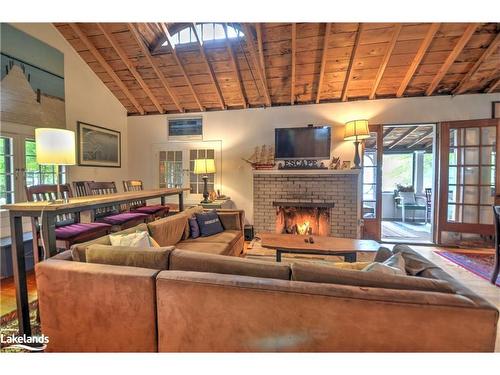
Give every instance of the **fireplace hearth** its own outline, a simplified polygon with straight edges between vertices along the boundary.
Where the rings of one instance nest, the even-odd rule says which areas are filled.
[[[291,202],[273,202],[273,206],[276,207],[276,233],[306,235],[316,235],[325,236],[329,235],[330,229],[330,225],[329,221],[330,217],[329,210],[334,207],[334,203]]]

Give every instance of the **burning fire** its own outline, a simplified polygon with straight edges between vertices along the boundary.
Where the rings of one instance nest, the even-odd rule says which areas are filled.
[[[310,222],[308,221],[306,221],[302,224],[297,224],[297,233],[301,235],[309,234]]]

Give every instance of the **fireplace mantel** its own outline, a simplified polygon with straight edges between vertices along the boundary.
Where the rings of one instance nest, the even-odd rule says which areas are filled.
[[[253,170],[253,175],[358,175],[361,173],[361,169],[336,170],[324,169],[269,169],[265,170]]]

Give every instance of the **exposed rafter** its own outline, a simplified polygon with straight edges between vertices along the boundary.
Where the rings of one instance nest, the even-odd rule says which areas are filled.
[[[121,46],[118,43],[115,38],[103,25],[98,23],[97,25],[100,30],[122,61],[141,87],[157,109],[161,113],[165,112],[164,108],[156,97],[152,92],[140,74],[136,69]]]
[[[257,43],[259,58],[260,64],[263,74],[264,80],[267,90],[269,90],[267,79],[265,62],[264,55],[262,37],[262,33],[261,24],[257,22],[254,26],[256,30]]]
[[[149,50],[136,27],[132,24],[128,24],[128,28],[131,33],[139,46],[143,55],[147,59],[153,70],[159,79],[167,93],[172,99],[175,105],[180,112],[184,112],[184,110],[170,86],[165,77],[161,71],[158,65],[154,60]]]
[[[76,33],[78,37],[84,44],[89,51],[103,68],[104,68],[106,72],[113,80],[140,114],[145,114],[145,110],[143,108],[125,85],[117,75],[101,54],[92,43],[78,25],[74,23],[69,23],[71,29]]]
[[[409,128],[401,137],[397,139],[386,148],[390,149],[394,148],[397,145],[401,143],[403,141],[410,135],[419,128],[417,127],[419,126],[416,126]]]
[[[400,33],[402,28],[402,24],[400,23],[395,25],[392,38],[386,50],[384,57],[380,66],[369,96],[369,99],[374,99],[378,88],[387,66]]]
[[[422,142],[424,140],[433,134],[433,129],[431,129],[425,133],[411,144],[408,146],[407,147],[407,148],[411,148]]]
[[[354,44],[346,75],[341,96],[341,101],[347,101],[348,97],[348,91],[349,85],[351,81],[353,73],[353,66],[357,56],[359,45],[360,39],[363,29],[363,24],[359,23]]]
[[[316,100],[315,101],[317,105],[320,101],[321,97],[321,93],[324,80],[324,74],[326,63],[326,61],[328,46],[329,37],[331,32],[331,23],[327,23],[325,27],[325,32],[323,42],[323,46],[321,62],[319,77]]]
[[[211,80],[214,85],[216,89],[218,99],[221,109],[227,109],[223,96],[214,71],[206,55],[205,48],[204,50],[203,42],[198,34],[195,23],[193,23],[191,27],[192,27],[194,34],[196,38],[199,50],[205,64],[209,72]]]
[[[383,138],[385,138],[386,137],[396,129],[396,127],[390,127],[386,129],[383,134]]]
[[[492,55],[497,50],[500,45],[500,33],[498,33],[495,38],[490,44],[473,66],[467,73],[458,85],[452,92],[454,95],[462,93],[464,88],[469,82],[472,77],[476,72],[482,63]]]
[[[264,89],[264,96],[265,102],[267,106],[271,106],[271,100],[266,82],[263,71],[262,71],[260,62],[255,49],[255,46],[251,30],[248,24],[242,23],[243,31],[245,35],[246,41],[252,60],[254,66],[257,71],[258,76],[261,83]]]
[[[236,81],[238,85],[238,89],[242,100],[243,108],[248,108],[248,102],[245,93],[244,87],[242,81],[240,70],[237,61],[237,59],[233,50],[231,43],[229,42],[227,30],[227,22],[224,26],[224,30],[226,38],[225,39],[225,43],[227,51],[230,57],[232,68],[236,76]]]
[[[170,51],[186,82],[201,112],[205,110],[205,109],[201,102],[185,69],[178,55],[174,45],[171,42],[171,36],[166,24],[162,23],[161,22],[161,26],[167,38],[168,44]]]
[[[295,96],[296,74],[296,23],[292,23],[291,47],[291,100],[290,104],[293,105],[295,104]]]
[[[476,30],[479,25],[478,23],[472,23],[467,26],[465,31],[441,67],[428,88],[425,93],[427,96],[432,95],[441,81],[448,71],[451,66],[462,51]]]
[[[402,97],[407,87],[419,65],[440,26],[440,23],[432,23],[429,28],[425,37],[422,41],[418,50],[408,70],[405,75],[401,84],[397,92],[396,97]]]
[[[490,86],[486,89],[486,93],[491,93],[497,89],[500,85],[500,77],[499,77],[494,81],[492,82]],[[497,70],[496,73],[497,75],[499,72],[499,70]]]

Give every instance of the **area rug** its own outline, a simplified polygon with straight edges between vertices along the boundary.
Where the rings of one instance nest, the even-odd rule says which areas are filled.
[[[0,334],[4,337],[12,335],[17,336],[19,335],[17,314],[15,310],[13,312],[1,317]],[[29,309],[30,313],[30,318],[32,330],[32,335],[41,335],[40,325],[37,318],[37,307],[38,301],[34,301],[30,303]],[[30,352],[27,350],[15,348],[7,348],[8,345],[2,342],[0,346],[0,352]]]
[[[495,258],[494,254],[490,254],[466,252],[434,251],[439,255],[443,257],[480,277],[489,281],[494,267]],[[496,286],[500,287],[500,276],[496,281]]]

